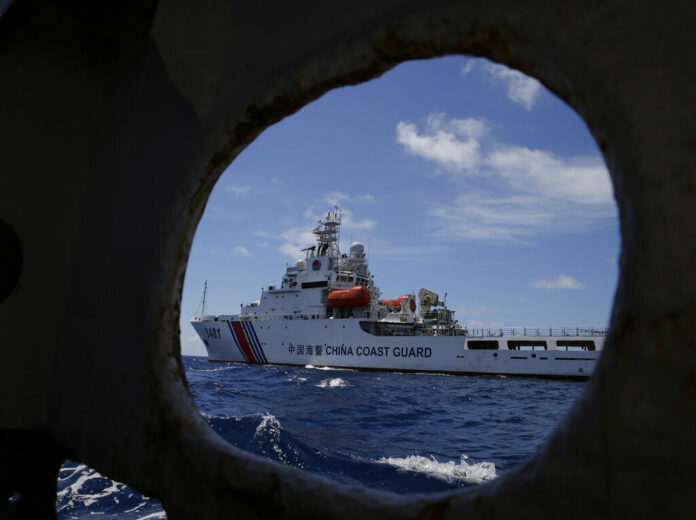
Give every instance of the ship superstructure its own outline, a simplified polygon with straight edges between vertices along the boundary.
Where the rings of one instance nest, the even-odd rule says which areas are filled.
[[[454,319],[454,311],[447,308],[436,292],[423,288],[416,294],[407,294],[391,299],[383,299],[369,269],[364,247],[359,241],[352,244],[347,255],[340,252],[341,209],[333,207],[313,231],[317,243],[304,249],[305,257],[287,267],[280,284],[263,287],[260,300],[241,305],[239,315],[196,315],[191,323],[205,344],[210,360],[324,366],[379,370],[424,371],[470,374],[500,374],[572,377],[585,378],[591,373],[604,341],[605,330],[591,328],[524,328],[469,331]]]

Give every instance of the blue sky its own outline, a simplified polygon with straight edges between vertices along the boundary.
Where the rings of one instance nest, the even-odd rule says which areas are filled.
[[[459,56],[403,63],[374,81],[333,90],[295,114],[267,129],[227,168],[214,189],[196,233],[187,270],[182,301],[182,354],[204,355],[204,348],[188,322],[200,303],[204,281],[208,280],[207,313],[237,314],[240,303],[259,299],[261,287],[279,282],[286,266],[302,256],[298,250],[314,243],[311,229],[334,203],[345,211],[340,244],[346,252],[351,241],[362,241],[369,252],[370,266],[384,297],[392,298],[425,287],[447,296],[447,306],[456,310],[459,321],[472,327],[519,326],[607,326],[617,277],[616,260],[620,245],[616,207],[606,167],[594,141],[580,117],[531,77],[485,60]]]

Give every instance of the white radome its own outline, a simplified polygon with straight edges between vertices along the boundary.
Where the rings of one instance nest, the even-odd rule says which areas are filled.
[[[350,247],[350,255],[353,257],[361,257],[364,253],[364,246],[362,243],[358,242],[354,242]]]

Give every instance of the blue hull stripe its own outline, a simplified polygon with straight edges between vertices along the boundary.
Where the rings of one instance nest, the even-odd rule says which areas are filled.
[[[250,336],[247,330],[245,321],[239,321],[240,325],[241,325],[242,331],[245,336],[245,338],[249,344],[254,356],[258,362],[262,363],[263,360],[259,353],[257,348]]]
[[[267,359],[264,352],[260,342],[259,341],[252,323],[247,321],[247,336],[251,338],[253,342],[256,346],[258,352],[259,352],[264,363],[267,363]]]
[[[267,363],[267,360],[256,335],[252,324],[248,321],[242,321],[241,323],[244,329],[247,338],[254,351],[255,355],[260,362]]]
[[[249,362],[248,358],[245,355],[242,349],[237,341],[234,331],[232,328],[231,321],[227,322],[230,332],[231,332],[231,336],[240,353],[241,354],[243,359],[247,362]]]
[[[256,334],[255,329],[252,322],[248,322],[248,324],[254,339],[258,346],[265,362],[267,362],[266,357],[260,342]]]
[[[254,336],[254,340],[261,350],[262,355],[263,353],[263,358],[266,359],[266,354],[261,346],[261,341],[260,343],[259,338],[256,334],[256,329],[254,328],[254,324],[251,322],[249,322],[249,329],[251,329],[251,332]]]

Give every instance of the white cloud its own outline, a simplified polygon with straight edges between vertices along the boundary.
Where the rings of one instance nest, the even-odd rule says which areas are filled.
[[[224,190],[232,195],[236,198],[242,197],[246,195],[250,192],[251,188],[250,186],[239,186],[231,184],[223,187]]]
[[[617,257],[609,257],[605,259],[606,262],[612,265],[618,265],[618,261]]]
[[[447,120],[444,113],[430,115],[426,121],[426,132],[420,133],[415,124],[400,121],[397,125],[397,142],[403,145],[409,153],[434,161],[446,170],[452,172],[471,171],[478,167],[481,161],[479,140],[487,134],[488,128],[485,122],[471,118]]]
[[[554,219],[554,214],[546,208],[537,206],[535,198],[523,196],[487,196],[471,193],[462,193],[457,197],[452,205],[440,207],[428,213],[436,218],[434,234],[442,238],[457,240],[483,240],[493,242],[505,242],[526,243],[525,239],[549,225],[558,224]]]
[[[341,229],[347,229],[368,230],[372,229],[376,225],[376,221],[368,218],[359,220],[355,220],[353,213],[347,208],[342,208]]]
[[[234,249],[235,254],[239,256],[252,257],[253,255],[246,247],[242,246],[235,246]]]
[[[531,282],[531,285],[536,288],[543,289],[572,289],[576,290],[583,289],[584,285],[572,277],[570,276],[561,274],[556,280],[539,280]]]
[[[499,329],[504,327],[503,323],[494,320],[488,321],[484,321],[472,319],[467,321],[468,328],[470,332],[474,329]]]
[[[340,206],[342,202],[351,200],[351,197],[347,194],[335,191],[325,195],[325,201],[329,203],[330,205],[335,206]]]
[[[295,227],[285,231],[280,235],[284,242],[279,248],[282,253],[293,258],[302,258],[306,254],[300,250],[315,244],[316,238],[312,232],[310,226],[306,227]]]
[[[364,194],[359,196],[357,200],[361,202],[369,204],[373,204],[376,202],[375,197],[370,194]]]
[[[304,213],[304,217],[310,219],[314,221],[318,221],[321,218],[319,214],[314,213],[314,209],[312,207],[308,207],[305,211]]]
[[[607,171],[600,159],[578,158],[562,159],[547,151],[529,149],[524,147],[506,146],[490,154],[486,159],[486,165],[512,188],[521,192],[537,193],[550,198],[573,201],[586,204],[612,203],[612,189]]]
[[[206,355],[206,351],[204,346],[201,340],[198,335],[189,335],[185,336],[181,333],[180,338],[181,351],[183,355],[194,355],[199,356]]]
[[[503,82],[507,89],[508,98],[515,103],[520,105],[528,110],[531,110],[541,94],[542,85],[539,81],[520,72],[500,64],[490,63],[486,63],[483,68],[495,79]]]
[[[270,180],[271,184],[276,185],[280,185],[284,184],[282,180],[280,178],[276,177],[272,177]]]
[[[453,177],[465,188],[448,203],[441,201],[429,214],[435,218],[433,226],[435,234],[445,238],[524,242],[532,235],[584,231],[615,217],[616,213],[608,172],[600,157],[561,157],[547,151],[494,142],[488,127],[484,122],[473,119],[447,119],[443,113],[428,117],[422,132],[413,124],[401,121],[397,126],[397,139],[409,152],[431,161],[453,173]],[[473,153],[457,156],[452,150],[460,149],[459,144]]]
[[[281,233],[279,237],[273,237],[269,234],[261,234],[261,232],[255,232],[256,235],[271,238],[279,238],[284,242],[279,246],[279,250],[286,255],[295,258],[301,258],[305,256],[303,249],[316,244],[316,237],[312,231],[318,224],[318,221],[325,217],[326,213],[323,210],[320,215],[314,213],[314,208],[310,207],[305,210],[304,217],[314,222],[303,227],[293,227]],[[368,218],[357,220],[355,219],[352,211],[345,207],[341,207],[342,217],[341,230],[357,230],[368,231],[376,225],[376,221]],[[343,200],[349,200],[350,197],[339,192],[334,192],[320,198],[318,202],[324,204],[330,199]]]
[[[403,258],[424,257],[435,256],[440,257],[444,254],[448,253],[449,249],[445,247],[437,245],[421,245],[417,246],[399,245],[395,245],[389,241],[378,239],[372,239],[369,244],[365,244],[369,249],[370,256]]]
[[[182,345],[196,344],[200,344],[201,342],[200,337],[197,335],[192,335],[184,336],[183,333],[180,337],[180,341]]]
[[[475,66],[476,62],[475,60],[469,60],[461,70],[460,72],[462,76],[469,74],[473,68]]]
[[[258,231],[254,231],[250,234],[257,236],[265,238],[269,238],[273,239],[274,238],[278,238],[278,235],[272,233],[267,231],[261,230],[256,230]]]

